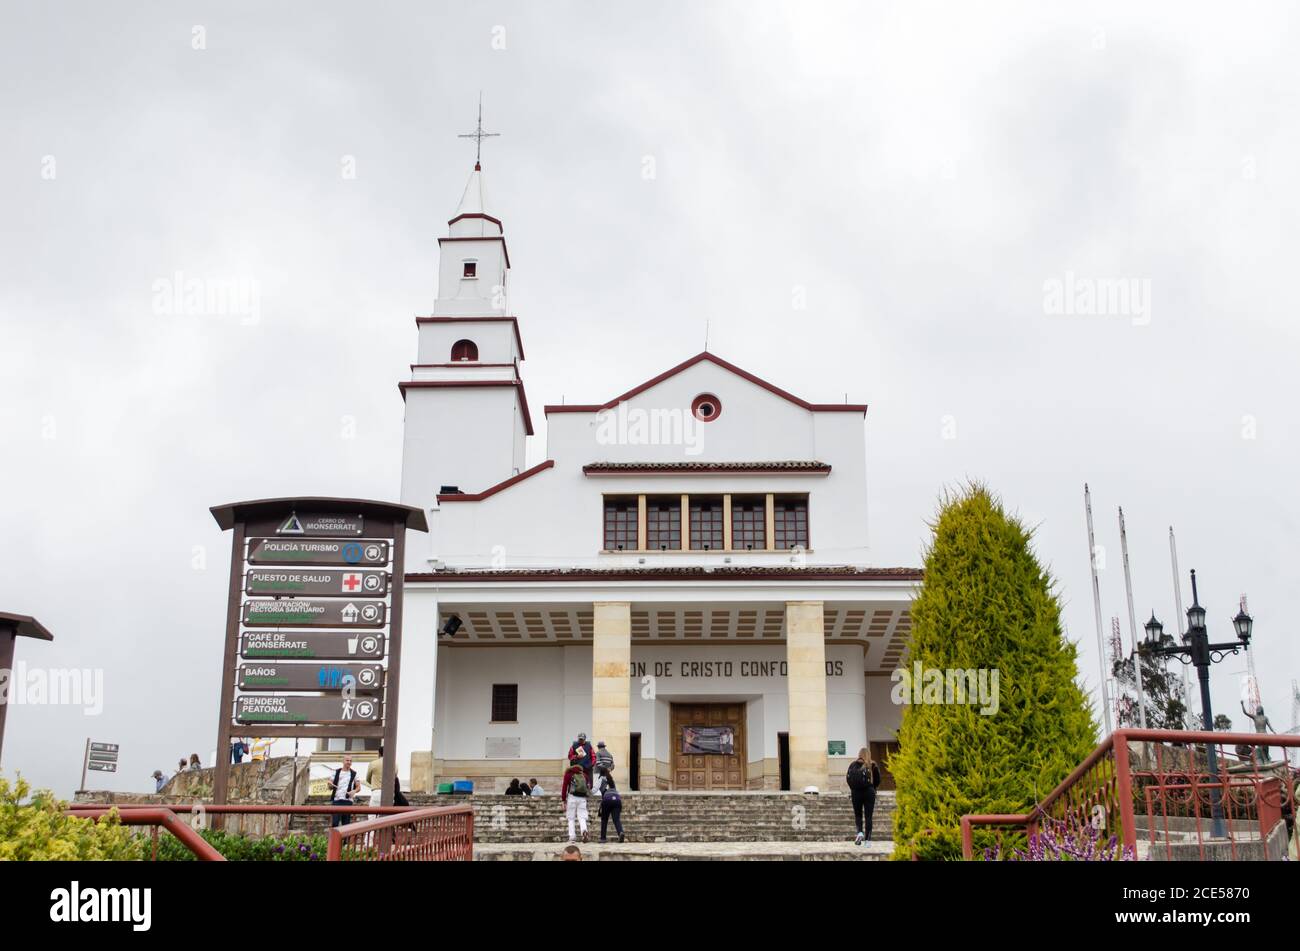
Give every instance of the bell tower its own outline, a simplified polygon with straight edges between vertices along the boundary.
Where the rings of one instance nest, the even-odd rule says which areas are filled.
[[[502,221],[488,212],[481,157],[477,158],[458,205],[439,241],[438,289],[432,313],[416,318],[418,337],[417,362],[412,365],[410,379],[399,384],[405,403],[401,501],[428,510],[436,507],[438,494],[452,490],[469,494],[481,492],[519,473],[524,468],[526,436],[534,434],[518,366],[524,355],[516,317],[509,311],[507,291],[510,262]],[[482,132],[481,109],[477,130],[462,137],[474,138],[480,150],[482,139],[496,134]]]

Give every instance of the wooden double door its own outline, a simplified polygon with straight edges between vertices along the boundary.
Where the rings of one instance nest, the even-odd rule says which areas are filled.
[[[745,703],[688,704],[672,703],[670,718],[671,723],[673,788],[679,790],[743,790],[745,786],[746,745],[745,740]]]

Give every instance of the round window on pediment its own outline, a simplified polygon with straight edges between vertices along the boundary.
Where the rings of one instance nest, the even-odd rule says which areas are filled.
[[[695,418],[705,422],[710,422],[716,419],[721,413],[721,402],[715,395],[706,393],[698,396],[692,401],[691,410]]]

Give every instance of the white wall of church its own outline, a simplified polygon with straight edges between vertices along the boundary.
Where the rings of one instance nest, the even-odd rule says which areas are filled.
[[[591,732],[591,648],[586,646],[441,648],[437,666],[438,720],[436,756],[444,760],[482,760],[487,737],[518,738],[520,759],[562,758],[578,731]],[[785,646],[632,646],[633,672],[629,682],[631,731],[641,734],[642,756],[670,763],[673,739],[669,734],[669,708],[673,702],[748,702],[746,752],[748,761],[777,757],[777,734],[788,728],[788,699],[784,674]],[[866,742],[866,693],[869,683],[887,691],[889,680],[877,677],[864,684],[861,646],[827,646],[828,739],[844,740],[853,753]],[[515,723],[494,723],[490,721],[492,684],[519,685],[519,720]]]
[[[435,549],[448,566],[503,568],[640,564],[636,555],[601,554],[603,494],[808,493],[810,550],[804,556],[809,564],[867,564],[864,424],[860,413],[816,413],[803,409],[712,363],[701,362],[627,402],[626,414],[675,407],[694,427],[683,431],[687,444],[658,444],[609,440],[600,427],[627,428],[623,422],[601,424],[596,414],[553,413],[548,418],[548,456],[556,465],[482,502],[444,504]],[[588,477],[581,468],[591,462],[823,461],[832,466],[830,475],[700,475]],[[690,402],[701,392],[715,393],[723,403],[722,413],[715,421],[702,424],[689,415]],[[722,563],[723,555],[692,553],[648,555],[644,564]],[[732,564],[790,563],[789,552],[732,554]],[[452,426],[447,417],[464,409],[467,420],[482,417],[440,395],[438,427]],[[464,390],[466,402],[483,399],[485,389]],[[460,425],[460,431],[481,428],[467,421]],[[412,463],[422,472],[427,460]]]
[[[456,485],[464,492],[478,492],[511,477],[515,468],[515,429],[519,426],[514,387],[475,387],[471,388],[411,388],[406,391],[405,433],[401,490],[401,502],[426,509],[434,506],[441,484]],[[453,550],[459,547],[454,537],[445,544]],[[412,563],[410,570],[426,570],[426,566]],[[452,503],[464,506],[484,503]]]
[[[866,711],[867,741],[885,741],[894,739],[902,720],[903,706],[894,704],[891,698],[894,683],[889,676],[873,676],[867,678]]]
[[[481,322],[463,321],[447,322],[435,321],[418,323],[418,364],[442,364],[450,362],[452,346],[461,339],[470,339],[477,345],[480,363],[513,363],[519,356],[513,322],[505,320],[486,320]]]

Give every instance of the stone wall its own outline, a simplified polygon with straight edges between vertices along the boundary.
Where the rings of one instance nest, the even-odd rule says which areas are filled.
[[[235,804],[297,805],[307,802],[309,780],[309,762],[307,757],[277,757],[268,760],[232,765],[230,769],[228,803]],[[77,792],[73,802],[111,805],[178,805],[211,804],[215,770],[209,768],[178,773],[157,794],[85,790]],[[263,815],[235,816],[224,816],[224,826],[228,831],[258,836],[283,834],[289,829],[290,815]],[[211,824],[211,816],[207,818],[201,821]]]

